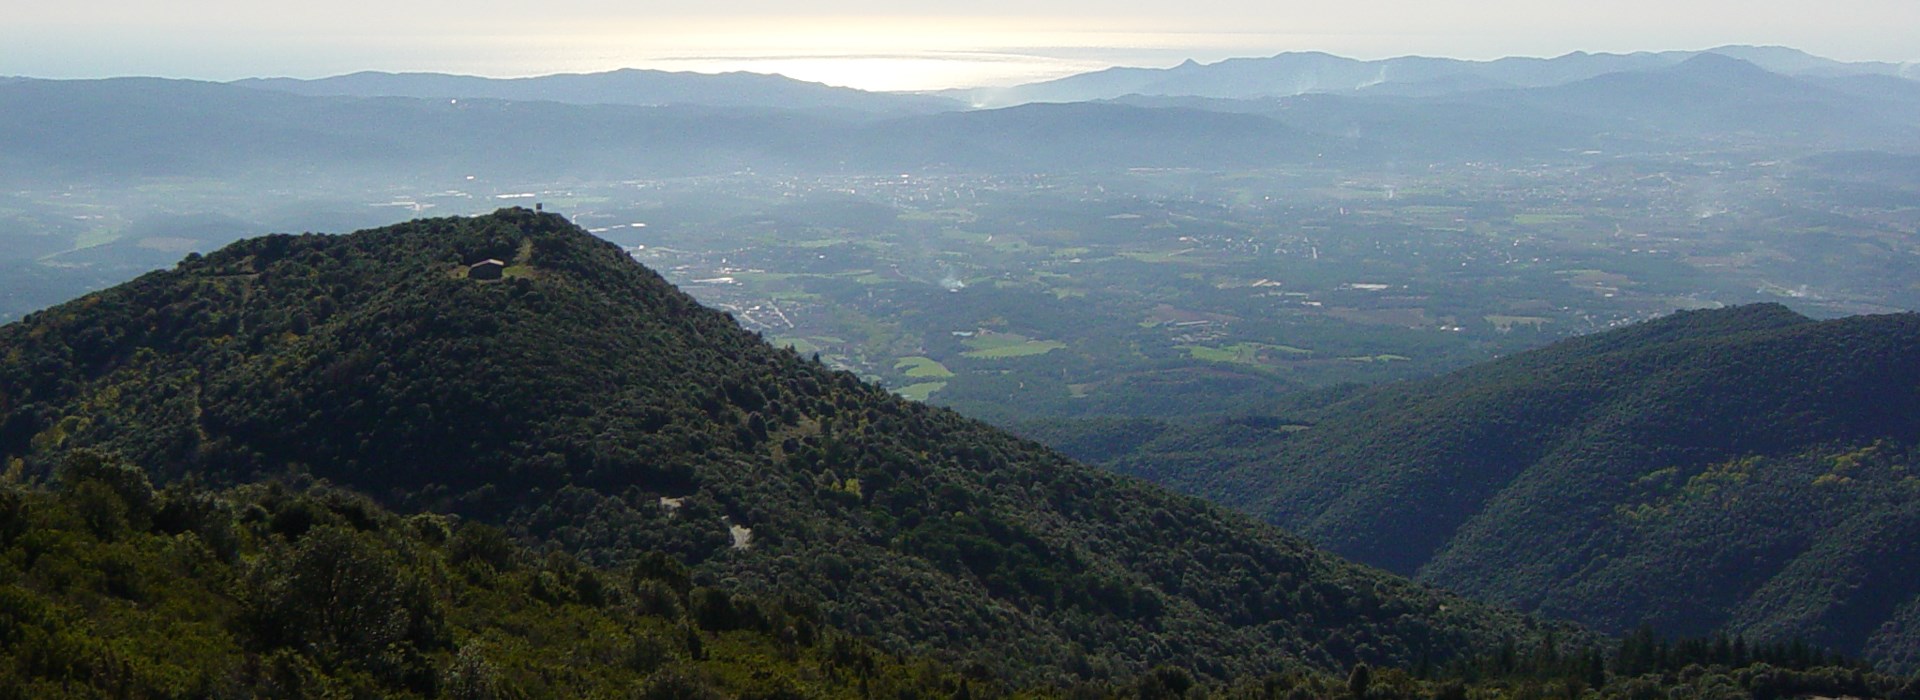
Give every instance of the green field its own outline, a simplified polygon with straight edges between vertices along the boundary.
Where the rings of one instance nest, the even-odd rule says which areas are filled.
[[[1381,354],[1381,355],[1341,357],[1341,360],[1354,362],[1371,363],[1400,362],[1410,361],[1412,359],[1406,356],[1389,354]]]
[[[743,283],[759,283],[784,281],[800,277],[807,277],[812,276],[789,273],[768,272],[760,271],[738,271],[730,274],[737,280]]]
[[[1121,252],[1120,256],[1132,259],[1141,262],[1153,264],[1161,264],[1179,262],[1192,259],[1182,257],[1194,251],[1189,248],[1176,251],[1158,252]]]
[[[1003,333],[983,333],[963,342],[973,350],[962,353],[965,357],[977,359],[996,359],[1042,355],[1054,350],[1068,347],[1064,342],[1033,340],[1017,334]]]
[[[928,357],[905,357],[895,364],[894,368],[910,378],[947,378],[955,375],[941,363]]]
[[[1304,357],[1312,354],[1311,350],[1289,346],[1250,342],[1243,342],[1221,347],[1190,345],[1180,346],[1180,349],[1186,350],[1193,359],[1204,361],[1230,363],[1257,366],[1269,365],[1274,355],[1281,354]],[[1261,361],[1264,354],[1268,358],[1268,362]]]
[[[73,244],[75,249],[84,249],[108,244],[120,239],[123,233],[120,229],[108,226],[96,226],[80,233],[76,236]]]
[[[791,347],[798,353],[804,356],[814,353],[822,352],[822,348],[808,339],[795,337],[777,337],[774,341],[773,345]]]
[[[922,382],[895,389],[895,393],[910,400],[923,402],[927,401],[932,394],[939,391],[947,386],[948,382]]]

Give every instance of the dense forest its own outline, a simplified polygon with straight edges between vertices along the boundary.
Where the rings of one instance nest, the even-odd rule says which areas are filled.
[[[621,570],[597,570],[564,553],[529,551],[497,528],[447,515],[398,516],[357,495],[319,485],[297,490],[275,482],[216,492],[185,483],[154,490],[142,470],[91,452],[69,454],[52,489],[6,486],[0,493],[0,642],[0,697],[91,697],[409,697],[496,698],[517,697],[762,698],[903,696],[946,697],[983,682],[929,661],[895,657],[823,626],[810,610],[795,605],[748,599],[693,584],[685,567],[659,553],[642,553]]]
[[[84,449],[66,455],[51,482],[26,486],[13,473],[0,488],[0,698],[513,698],[628,697],[646,700],[856,698],[1352,698],[1356,699],[1597,697],[1601,698],[1838,696],[1920,699],[1920,683],[1869,673],[1801,645],[1750,646],[1738,638],[1663,641],[1644,631],[1610,646],[1501,645],[1436,666],[1292,671],[1226,681],[1199,679],[1181,668],[1161,667],[1127,677],[1048,685],[1013,685],[984,671],[887,653],[824,624],[814,608],[793,598],[755,599],[699,585],[684,565],[660,552],[637,552],[622,568],[596,568],[562,552],[529,550],[497,527],[445,514],[398,515],[359,495],[323,483],[275,481],[215,491],[187,481],[155,489],[143,469]]]
[[[1431,380],[1342,395],[1289,413],[1192,422],[1121,420],[1034,423],[1022,431],[1077,456],[1248,510],[1349,556],[1486,600],[1621,632],[1646,624],[1668,634],[1700,635],[1721,631],[1774,642],[1800,638],[1905,672],[1920,668],[1920,583],[1911,574],[1920,563],[1920,484],[1913,450],[1920,438],[1920,316],[1909,314],[1812,321],[1775,304],[1679,314],[1624,329],[1574,339]]]
[[[401,511],[455,514],[602,567],[623,567],[639,552],[659,552],[686,564],[695,582],[733,594],[805,601],[829,624],[881,647],[1020,681],[1126,678],[1165,664],[1216,681],[1310,668],[1436,664],[1501,644],[1582,643],[1591,633],[1509,613],[1330,556],[1249,517],[1085,466],[947,410],[911,403],[744,332],[723,314],[701,307],[623,253],[556,216],[515,209],[477,218],[432,219],[344,236],[279,235],[253,239],[0,327],[0,457],[21,479],[47,478],[75,450],[100,450],[145,467],[155,481],[239,485],[266,479],[327,479]],[[492,258],[506,262],[502,280],[468,279],[467,265]]]

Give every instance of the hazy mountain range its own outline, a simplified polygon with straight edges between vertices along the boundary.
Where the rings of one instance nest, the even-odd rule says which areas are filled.
[[[493,178],[608,179],[725,173],[747,170],[782,172],[895,172],[924,168],[1033,172],[1188,166],[1204,163],[1244,166],[1307,159],[1344,148],[1257,115],[1108,104],[1026,106],[996,111],[952,112],[880,120],[835,118],[812,113],[752,107],[587,105],[471,99],[311,97],[213,83],[134,78],[96,81],[24,81],[0,86],[0,164],[13,182],[114,181],[144,177],[230,177],[263,172],[283,181],[479,175]]]
[[[943,93],[979,106],[1002,106],[1031,102],[1070,102],[1120,98],[1131,95],[1259,99],[1317,93],[1362,93],[1380,95],[1433,96],[1485,90],[1549,87],[1616,73],[1647,71],[1673,66],[1706,54],[1738,59],[1784,75],[1813,78],[1868,76],[1920,77],[1920,66],[1912,64],[1838,62],[1784,47],[1727,46],[1703,51],[1677,51],[1616,54],[1577,52],[1550,59],[1516,57],[1487,61],[1410,57],[1365,61],[1316,52],[1285,53],[1265,58],[1236,58],[1205,65],[1191,60],[1166,69],[1121,67],[1012,87],[947,91]]]
[[[585,105],[633,105],[642,106],[697,105],[724,107],[751,107],[858,114],[910,114],[963,109],[964,103],[938,96],[873,92],[825,85],[773,75],[740,72],[709,74],[633,69],[606,72],[503,79],[431,73],[363,72],[320,79],[263,78],[234,81],[233,85],[313,96],[379,97],[407,97],[429,99],[490,99],[516,101],[544,101]]]
[[[241,85],[138,78],[89,81],[16,80],[0,85],[0,161],[13,182],[111,181],[133,177],[229,177],[257,171],[302,178],[357,177],[376,171],[435,177],[481,173],[524,178],[649,177],[757,170],[781,172],[898,172],[927,168],[990,172],[1062,172],[1150,167],[1217,167],[1502,157],[1561,160],[1574,153],[1660,153],[1707,147],[1772,149],[1788,156],[1830,150],[1911,150],[1920,146],[1920,82],[1893,77],[1894,67],[1778,59],[1779,51],[1753,51],[1779,65],[1802,65],[1800,77],[1774,72],[1724,53],[1562,57],[1531,73],[1533,86],[1486,87],[1434,95],[1357,90],[1274,97],[1298,91],[1183,88],[1144,96],[1131,87],[1084,95],[1118,101],[943,112],[936,97],[864,93],[763,76],[659,74],[634,71],[507,81],[445,76],[358,75],[317,82],[258,81]],[[1295,86],[1308,79],[1289,65],[1358,66],[1326,55],[1289,55],[1266,62],[1217,64]],[[354,96],[308,96],[282,90],[345,92]],[[1590,61],[1597,65],[1569,68],[1559,63]]]
[[[493,78],[435,73],[393,73],[370,71],[318,79],[256,78],[233,81],[234,85],[314,96],[545,101],[585,105],[615,104],[645,106],[690,105],[775,108],[856,114],[897,115],[1011,106],[1031,102],[1084,102],[1133,96],[1262,99],[1320,93],[1429,97],[1478,91],[1559,86],[1609,74],[1658,70],[1706,55],[1734,58],[1778,74],[1815,80],[1872,76],[1920,78],[1920,63],[1840,62],[1784,47],[1734,45],[1699,51],[1674,51],[1621,54],[1576,52],[1553,58],[1514,57],[1485,61],[1410,56],[1378,60],[1351,59],[1320,52],[1290,52],[1262,58],[1233,58],[1206,65],[1192,60],[1171,68],[1116,67],[1052,80],[1007,87],[957,89],[923,93],[882,93],[832,86],[773,75],[738,72],[711,74],[636,69],[518,78]]]

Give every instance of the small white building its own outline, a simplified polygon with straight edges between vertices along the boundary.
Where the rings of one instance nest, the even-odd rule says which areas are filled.
[[[505,262],[495,259],[488,259],[469,265],[467,277],[474,280],[498,280],[503,277]]]

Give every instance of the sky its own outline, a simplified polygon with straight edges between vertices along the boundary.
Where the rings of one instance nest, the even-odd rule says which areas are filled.
[[[650,0],[340,0],[300,3],[227,0],[75,0],[16,4],[0,26],[0,75],[70,79],[138,75],[217,80],[270,76],[321,77],[365,70],[443,72],[504,77],[641,68],[711,72],[745,70],[875,90],[919,90],[1016,84],[1118,65],[1156,66],[1294,51],[1323,51],[1362,59],[1423,55],[1472,59],[1648,50],[1700,49],[1729,44],[1783,45],[1842,60],[1920,61],[1920,0],[1344,0],[980,0],[967,4],[907,0],[707,0],[699,3]]]

